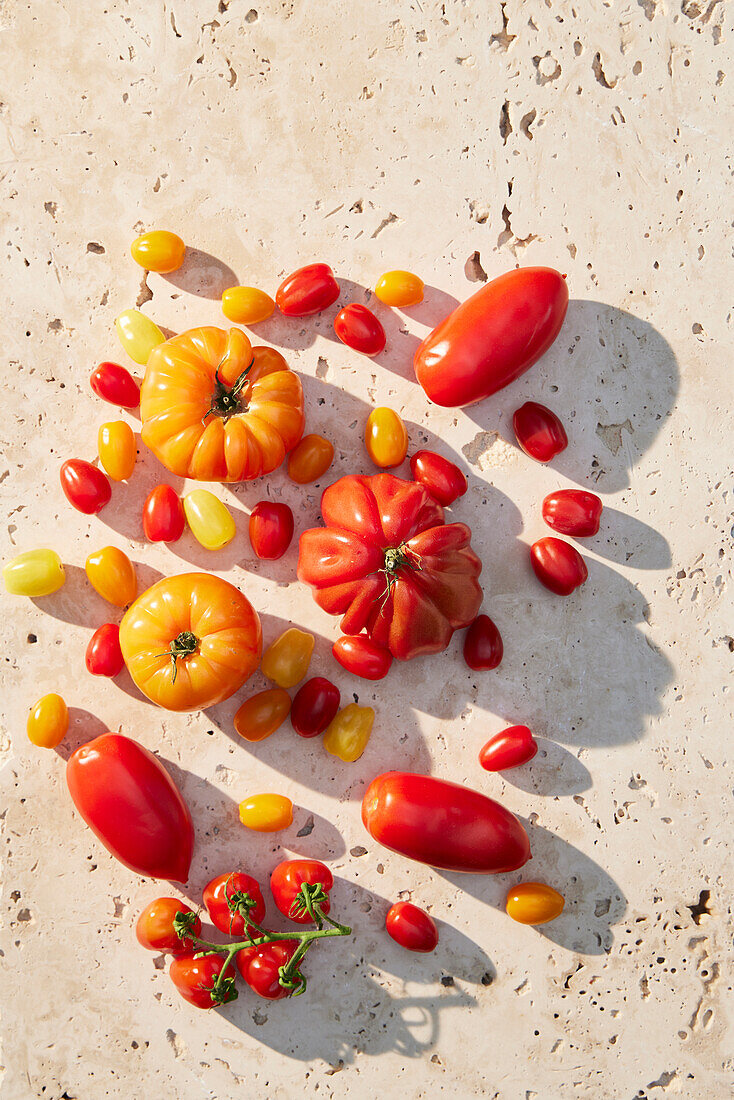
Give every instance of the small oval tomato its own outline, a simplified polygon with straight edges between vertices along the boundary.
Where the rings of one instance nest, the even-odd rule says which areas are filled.
[[[418,304],[423,301],[424,293],[424,282],[416,275],[410,272],[398,269],[384,273],[377,282],[375,289],[376,297],[386,305],[399,308]]]
[[[281,688],[288,689],[294,686],[302,680],[308,670],[315,643],[314,635],[292,627],[281,634],[264,652],[261,664],[261,672]]]
[[[288,693],[282,688],[274,688],[257,693],[243,702],[234,716],[234,725],[238,734],[249,742],[258,742],[270,736],[283,722],[291,709],[291,702]]]
[[[239,815],[241,823],[249,829],[260,832],[275,832],[283,830],[292,824],[293,818],[293,802],[285,796],[273,793],[262,794],[250,796],[239,804]]]
[[[236,999],[237,991],[234,985],[234,969],[230,963],[223,978],[220,982],[220,976],[225,967],[225,959],[222,955],[214,954],[197,957],[194,952],[173,957],[169,970],[169,975],[181,996],[194,1006],[204,1009],[209,1009]]]
[[[466,493],[468,486],[467,478],[457,466],[442,456],[428,450],[420,450],[410,457],[411,472],[414,480],[423,484],[435,501],[445,507],[450,505],[457,499]]]
[[[292,511],[288,505],[279,502],[261,501],[254,508],[250,516],[248,529],[250,541],[254,552],[260,560],[276,560],[282,557],[290,545],[294,531],[294,520]]]
[[[514,412],[513,419],[513,427],[519,445],[526,454],[540,462],[548,462],[567,447],[568,439],[562,423],[555,413],[539,403],[528,401]]]
[[[123,348],[132,360],[141,365],[146,365],[151,351],[157,346],[165,341],[165,336],[158,326],[149,318],[136,309],[129,309],[124,311],[115,319],[115,326],[119,340]]]
[[[98,433],[98,453],[102,466],[109,477],[115,481],[121,481],[128,480],[132,474],[137,460],[137,448],[134,433],[130,425],[123,421],[102,423]]]
[[[295,730],[301,737],[308,738],[315,737],[326,729],[338,711],[340,700],[340,692],[336,686],[323,677],[314,677],[306,682],[295,695],[291,708],[291,722]]]
[[[532,925],[544,924],[556,918],[563,910],[565,903],[563,896],[557,891],[546,884],[537,882],[526,882],[513,887],[508,891],[506,899],[506,911],[511,918],[520,923]]]
[[[313,923],[308,911],[295,899],[301,897],[301,888],[304,883],[313,885],[320,884],[327,897],[319,904],[323,914],[328,914],[330,907],[329,892],[333,886],[333,876],[329,868],[319,860],[305,859],[283,861],[273,870],[270,881],[271,891],[277,907],[280,912],[296,923],[303,924]]]
[[[379,407],[372,410],[367,420],[365,431],[365,445],[370,458],[378,467],[387,468],[399,465],[404,461],[408,446],[408,435],[402,419],[391,408]]]
[[[341,309],[334,320],[334,330],[340,341],[352,349],[369,356],[377,355],[385,348],[386,338],[384,328],[376,316],[364,305],[357,303],[352,303]]]
[[[183,497],[183,507],[186,519],[193,535],[204,548],[213,551],[223,548],[234,538],[236,531],[234,519],[225,504],[210,491],[196,488]]]
[[[54,748],[62,741],[68,730],[68,708],[63,698],[58,693],[49,693],[38,700],[30,710],[27,721],[27,734],[31,743],[39,747]]]
[[[137,594],[137,579],[133,564],[124,552],[116,547],[108,546],[88,556],[85,565],[85,571],[91,584],[101,597],[117,607],[125,607],[133,601]]]
[[[476,671],[490,670],[499,666],[503,657],[503,642],[498,629],[489,616],[483,614],[478,616],[470,626],[465,636],[463,648],[464,660],[469,667]]]
[[[299,484],[306,484],[314,481],[321,477],[330,466],[334,456],[334,446],[323,437],[316,434],[310,434],[303,437],[296,447],[291,451],[288,457],[288,476],[295,482]]]
[[[119,628],[116,624],[108,623],[97,629],[90,640],[86,652],[86,667],[91,674],[113,678],[121,672],[124,666],[124,661],[119,642]]]
[[[389,671],[393,659],[391,653],[385,648],[374,643],[368,635],[359,635],[355,636],[342,636],[333,645],[332,652],[337,661],[350,673],[369,680],[379,680],[384,678]]]
[[[283,281],[276,293],[276,302],[281,312],[287,316],[304,316],[316,313],[326,308],[335,302],[339,295],[339,287],[333,275],[332,269],[326,263],[314,263],[297,269]]]
[[[85,460],[72,459],[64,462],[60,470],[60,479],[62,488],[69,503],[80,512],[88,515],[97,514],[111,499],[111,489],[109,481],[103,472]]]
[[[400,901],[391,906],[386,916],[386,930],[393,940],[406,949],[416,952],[428,953],[434,950],[439,942],[438,929],[429,914],[419,907],[407,901]]]
[[[532,545],[530,552],[531,564],[536,576],[544,586],[556,594],[565,596],[570,594],[587,580],[588,572],[584,559],[572,545],[554,537],[544,537]]]
[[[231,909],[228,900],[235,903],[247,894],[255,903],[248,911],[248,916],[259,925],[265,914],[265,904],[260,886],[257,880],[244,872],[235,871],[222,874],[211,880],[203,890],[203,900],[211,920],[218,930],[235,937],[245,934],[246,921],[241,912]]]
[[[190,907],[177,898],[163,897],[154,900],[141,912],[136,924],[136,939],[146,949],[165,953],[182,954],[194,950],[193,941],[189,936],[181,940],[174,929],[174,920],[177,914],[191,914],[190,931],[197,937],[201,935],[201,922]]]
[[[546,496],[542,505],[543,518],[549,527],[562,534],[577,537],[589,537],[598,533],[603,504],[597,495],[584,490],[567,489],[557,491]]]
[[[523,765],[533,759],[538,750],[538,745],[528,727],[523,725],[514,725],[495,735],[484,745],[479,754],[479,763],[485,770],[494,772],[506,770]]]
[[[184,241],[175,233],[163,230],[154,230],[138,236],[131,244],[131,254],[136,263],[149,271],[161,274],[171,273],[181,267],[184,259],[186,248]]]
[[[324,733],[323,745],[328,752],[347,762],[354,762],[362,755],[370,738],[374,721],[374,710],[370,707],[365,707],[352,703],[338,712]]]
[[[236,964],[240,973],[252,990],[260,996],[270,1000],[282,999],[291,995],[294,990],[280,984],[280,970],[291,960],[299,945],[298,940],[276,940],[261,945],[246,948],[240,951],[236,957]]]
[[[185,515],[182,503],[177,493],[168,484],[160,484],[154,488],[146,498],[143,508],[143,527],[146,538],[154,542],[160,541],[167,543],[177,541],[182,535],[185,525]]]
[[[138,407],[140,403],[140,390],[137,382],[126,368],[114,362],[105,361],[95,368],[90,377],[91,386],[96,395],[110,403],[124,408],[133,409]]]
[[[9,594],[36,598],[52,594],[61,588],[65,582],[65,571],[59,555],[51,549],[37,549],[22,553],[3,566],[3,579],[6,590]]]
[[[263,291],[252,287],[236,286],[226,289],[222,296],[222,311],[229,320],[239,324],[252,325],[267,319],[273,312],[275,308],[275,301]]]

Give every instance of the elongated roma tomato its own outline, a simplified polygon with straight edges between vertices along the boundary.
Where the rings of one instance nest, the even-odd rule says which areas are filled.
[[[565,904],[563,896],[553,888],[541,882],[526,882],[510,888],[506,898],[506,911],[511,918],[520,923],[532,925],[544,924],[556,918],[563,910]]]
[[[414,363],[416,376],[430,400],[441,406],[460,407],[478,402],[509,384],[533,365],[555,341],[565,318],[569,296],[565,279],[554,269],[543,267],[528,267],[510,271],[488,283],[455,310],[425,339],[416,352]]]
[[[408,950],[424,953],[428,953],[434,950],[438,943],[438,929],[429,914],[419,907],[407,901],[400,901],[391,906],[386,916],[386,930],[393,940]]]
[[[241,704],[234,717],[234,725],[238,734],[249,742],[257,742],[265,739],[278,729],[288,715],[291,708],[291,701],[287,691],[282,688],[264,690],[250,697]]]
[[[389,671],[393,659],[390,651],[374,643],[369,636],[365,635],[342,636],[333,645],[332,652],[337,661],[348,671],[363,678],[371,680],[379,680],[384,678]]]
[[[281,313],[287,316],[305,316],[319,312],[334,303],[339,295],[339,287],[335,279],[331,268],[325,263],[315,263],[299,268],[286,278],[276,292],[276,302]]]
[[[204,548],[212,551],[221,549],[233,539],[236,533],[236,528],[234,520],[226,505],[210,491],[196,488],[183,497],[183,507],[186,519],[193,535]]]
[[[579,538],[592,536],[598,533],[602,509],[602,500],[596,495],[586,490],[566,489],[549,494],[544,500],[542,506],[542,514],[546,524],[559,533]]]
[[[264,652],[260,669],[264,675],[283,689],[289,689],[301,681],[308,670],[315,643],[314,635],[292,627],[283,632]]]
[[[538,745],[529,728],[523,725],[514,725],[495,735],[484,745],[479,754],[479,762],[484,770],[494,772],[506,770],[523,765],[533,759],[538,750]]]
[[[396,269],[384,273],[377,282],[375,289],[375,293],[378,299],[386,305],[399,308],[418,304],[423,301],[424,293],[424,282],[416,275],[407,271]]]
[[[288,476],[295,482],[299,484],[306,484],[316,480],[324,474],[331,464],[334,456],[334,446],[323,437],[316,434],[305,435],[288,457]]]
[[[466,493],[468,486],[467,478],[458,466],[437,453],[425,450],[420,450],[410,457],[410,465],[413,478],[424,486],[435,500],[444,507],[451,505],[454,501]]]
[[[276,560],[282,557],[290,545],[294,530],[294,520],[292,511],[289,506],[281,502],[261,501],[254,508],[250,516],[248,531],[251,545],[256,556],[263,560]]]
[[[404,423],[398,414],[388,407],[379,407],[372,410],[367,420],[365,431],[365,445],[370,458],[378,467],[387,468],[397,466],[404,461],[408,447],[408,436]]]
[[[51,549],[37,549],[24,552],[5,564],[3,568],[3,581],[8,594],[36,598],[52,594],[61,588],[65,582],[65,571],[59,555]]]
[[[323,746],[331,754],[336,756],[345,762],[355,762],[364,752],[371,735],[375,714],[373,708],[351,703],[337,713],[324,733]]]
[[[87,670],[94,675],[98,675],[112,678],[118,675],[124,667],[124,661],[119,642],[119,628],[117,624],[107,623],[96,630],[89,642],[85,656]]]
[[[540,462],[548,462],[567,447],[568,439],[562,423],[553,411],[536,402],[528,401],[515,411],[513,418],[513,427],[519,445],[526,454]]]
[[[140,913],[136,926],[136,939],[146,949],[164,953],[179,954],[195,949],[191,937],[180,938],[174,928],[174,919],[178,913],[186,915],[191,914],[190,931],[196,936],[201,936],[201,921],[189,906],[177,898],[165,897],[155,899]]]
[[[102,598],[119,607],[125,607],[133,601],[137,594],[137,579],[133,564],[124,552],[117,547],[107,546],[88,556],[85,565],[85,571],[91,584]]]
[[[67,706],[64,699],[57,693],[49,693],[38,700],[29,711],[27,722],[27,734],[31,743],[39,747],[54,748],[62,741],[68,730],[69,718]]]
[[[131,249],[132,258],[142,267],[150,271],[162,274],[170,273],[181,267],[184,259],[186,247],[184,242],[177,234],[164,230],[154,230],[141,235],[132,242]]]
[[[134,433],[130,425],[123,421],[102,423],[98,433],[98,452],[101,464],[109,477],[115,481],[121,481],[128,480],[132,475],[137,457],[137,448]]]
[[[385,347],[386,339],[384,328],[374,313],[365,306],[358,303],[352,303],[341,309],[334,319],[334,330],[340,341],[349,347],[368,356],[378,355]]]
[[[241,823],[249,829],[260,832],[272,832],[281,831],[291,825],[293,820],[293,805],[291,800],[285,796],[272,793],[251,796],[239,803],[239,815]]]
[[[464,659],[468,667],[476,671],[492,670],[500,665],[503,655],[503,642],[498,629],[489,616],[482,614],[477,617],[468,629],[464,640],[463,651]]]
[[[165,341],[165,336],[158,326],[149,318],[136,309],[129,309],[124,311],[115,319],[115,326],[120,343],[125,351],[133,361],[141,365],[146,365],[153,349]]]
[[[236,286],[226,289],[222,296],[222,310],[227,319],[238,324],[252,325],[267,319],[273,312],[275,308],[275,301],[263,291],[252,287]]]
[[[547,536],[534,543],[530,550],[531,564],[537,578],[549,590],[561,596],[568,596],[588,579],[588,572],[584,559],[572,545],[554,537]]]
[[[162,484],[155,487],[147,497],[143,509],[143,527],[146,538],[154,542],[158,541],[167,543],[177,541],[183,533],[186,521],[183,506],[179,497],[172,487],[166,484]]]
[[[90,381],[93,391],[102,399],[114,405],[130,409],[138,408],[140,401],[140,390],[137,382],[126,368],[116,363],[105,361],[98,366],[91,374]]]
[[[411,859],[442,869],[475,873],[497,873],[514,870],[525,864],[530,857],[530,846],[526,832],[516,817],[498,803],[469,788],[433,777],[402,772],[387,772],[377,777],[368,787],[362,803],[362,821],[371,836],[386,847]]]
[[[97,514],[111,499],[111,487],[108,479],[102,471],[85,460],[71,459],[64,462],[60,470],[60,482],[65,495],[70,504],[79,511],[88,515]]]
[[[315,737],[325,730],[337,713],[340,702],[340,692],[336,686],[323,677],[314,677],[307,681],[296,693],[291,708],[291,724],[300,737],[308,738]]]

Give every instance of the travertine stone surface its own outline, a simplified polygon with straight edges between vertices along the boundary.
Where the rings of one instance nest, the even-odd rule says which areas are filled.
[[[682,1096],[722,1100],[732,1093],[731,964],[731,707],[725,684],[732,664],[731,541],[731,5],[717,0],[570,0],[306,2],[263,0],[2,0],[3,405],[1,481],[3,558],[41,544],[57,547],[69,568],[64,590],[38,602],[3,597],[1,1100],[125,1097],[497,1097],[505,1100]],[[238,537],[225,551],[208,555],[188,536],[170,550],[142,540],[140,502],[163,473],[149,454],[99,518],[89,520],[68,507],[57,484],[62,459],[94,456],[98,424],[118,414],[93,397],[87,375],[100,359],[122,357],[111,326],[116,313],[136,303],[169,330],[222,321],[218,295],[236,280],[273,291],[286,271],[317,258],[333,263],[347,300],[364,301],[382,270],[405,265],[427,280],[426,304],[403,315],[382,309],[389,349],[373,363],[334,342],[331,310],[315,320],[270,320],[257,330],[304,375],[310,428],[334,439],[337,458],[325,482],[302,490],[280,473],[264,482],[217,490],[236,512]],[[462,462],[471,487],[453,513],[470,524],[485,566],[486,608],[500,625],[507,653],[499,671],[476,676],[462,664],[458,637],[444,657],[412,662],[375,686],[336,672],[328,650],[338,631],[295,578],[296,545],[275,565],[254,561],[246,536],[247,511],[265,495],[293,506],[299,529],[316,522],[322,484],[346,472],[371,471],[361,441],[366,412],[387,403],[404,415],[413,448],[427,444]],[[196,817],[197,849],[187,896],[196,899],[208,878],[238,864],[265,876],[284,852],[323,856],[336,873],[335,910],[356,927],[354,939],[312,952],[306,997],[274,1006],[245,995],[224,1011],[198,1013],[175,994],[161,961],[137,948],[131,931],[138,911],[161,887],[134,877],[105,853],[71,808],[62,773],[70,750],[108,727],[134,735],[168,762]],[[82,657],[91,630],[111,616],[83,579],[86,554],[111,541],[139,562],[141,582],[196,566],[222,573],[244,589],[262,613],[266,641],[290,621],[318,633],[313,669],[377,708],[376,730],[362,760],[349,767],[284,728],[266,742],[248,747],[232,731],[235,700],[196,717],[167,716],[139,698],[128,679],[100,683],[86,674]],[[429,408],[411,373],[417,339],[488,276],[536,262],[567,271],[572,300],[561,338],[540,364],[509,389],[467,412]],[[393,767],[430,771],[493,794],[528,822],[535,859],[519,874],[492,878],[444,876],[378,849],[361,827],[358,799],[375,773]],[[541,589],[529,570],[527,546],[544,532],[539,502],[553,487],[587,485],[604,496],[602,532],[584,546],[590,581],[566,601]],[[571,445],[549,468],[536,465],[514,446],[510,415],[528,397],[548,403],[566,422]],[[567,896],[564,916],[542,930],[513,925],[501,909],[508,885],[533,876],[551,882]],[[533,764],[501,777],[480,772],[475,755],[488,736],[512,720],[531,724],[543,745]],[[429,958],[405,954],[382,931],[386,906],[409,895],[439,921],[441,942]],[[144,277],[128,255],[133,235],[150,226],[177,230],[191,247],[184,269],[169,278]],[[27,706],[48,690],[61,690],[73,709],[71,734],[58,753],[32,749],[24,735]],[[246,794],[272,789],[297,803],[294,828],[272,839],[244,832],[235,806]]]

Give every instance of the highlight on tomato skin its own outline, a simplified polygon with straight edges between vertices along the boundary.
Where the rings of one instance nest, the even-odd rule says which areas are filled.
[[[536,882],[525,882],[510,888],[506,898],[506,911],[511,918],[520,924],[537,925],[548,923],[560,915],[564,908],[565,901],[562,895],[552,887],[544,883]]]
[[[276,293],[276,303],[280,311],[286,316],[300,317],[310,315],[321,311],[334,303],[338,297],[340,292],[331,268],[326,263],[314,263],[300,268],[289,275],[281,284]]]
[[[378,354],[384,349],[386,342],[386,337],[384,329],[381,323],[371,310],[359,303],[351,303],[340,310],[334,321],[334,330],[340,341],[349,347],[370,357]]]
[[[577,538],[590,537],[598,533],[603,506],[600,498],[595,494],[585,490],[575,489],[563,489],[547,495],[542,504],[542,516],[547,525],[559,533]]]
[[[111,487],[107,475],[87,461],[78,459],[70,459],[63,463],[60,470],[60,480],[62,489],[69,503],[76,509],[84,514],[93,515],[102,510],[111,499]]]
[[[285,554],[292,540],[294,531],[294,519],[292,509],[285,503],[264,500],[257,503],[253,509],[249,519],[248,532],[251,545],[254,553],[260,560],[278,560]]]
[[[558,595],[568,596],[588,579],[587,567],[581,554],[570,544],[554,537],[547,536],[534,543],[530,550],[531,564],[537,578],[548,589]]]
[[[538,745],[530,729],[524,725],[515,725],[508,728],[490,738],[480,751],[479,756],[479,762],[486,771],[496,772],[511,769],[522,765],[533,759],[538,751]]]
[[[339,689],[324,677],[313,677],[303,684],[294,697],[291,708],[290,717],[294,729],[299,736],[306,738],[316,737],[328,727],[338,712],[341,697]]]
[[[369,456],[376,466],[386,469],[400,465],[406,457],[409,441],[404,422],[394,410],[388,407],[377,407],[370,412],[365,426],[365,445]]]
[[[504,650],[502,638],[496,625],[487,614],[479,614],[469,627],[466,633],[463,646],[463,656],[468,667],[475,671],[483,671],[492,670],[499,666],[503,658]]]
[[[439,939],[438,929],[430,915],[418,906],[408,901],[401,901],[392,905],[386,916],[386,930],[393,940],[407,950],[420,953],[429,953],[436,949]]]
[[[413,478],[423,484],[434,499],[444,507],[449,506],[468,491],[468,480],[459,467],[442,456],[432,451],[420,450],[411,456],[410,465]]]
[[[396,269],[384,273],[378,280],[375,287],[375,294],[378,299],[388,306],[399,308],[416,305],[423,301],[424,293],[424,283],[422,279],[413,273],[404,270]]]
[[[392,664],[393,658],[389,650],[374,643],[368,635],[356,635],[354,636],[342,636],[333,645],[332,652],[337,661],[349,672],[362,678],[375,681],[383,679],[389,671]]]
[[[568,446],[568,438],[563,424],[554,412],[541,404],[528,400],[513,414],[513,427],[519,445],[526,454],[539,462],[546,463],[563,451]]]

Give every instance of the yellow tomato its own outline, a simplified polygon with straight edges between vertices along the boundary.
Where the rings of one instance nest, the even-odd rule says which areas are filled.
[[[315,643],[314,636],[297,628],[289,628],[272,643],[264,652],[261,668],[264,675],[284,689],[292,688],[303,679],[308,670]]]
[[[378,467],[387,468],[396,466],[403,462],[407,454],[408,436],[403,421],[392,409],[385,407],[378,407],[371,412],[368,418],[365,431],[365,443],[369,456]]]
[[[293,820],[293,805],[290,799],[281,795],[268,793],[252,796],[240,803],[239,808],[240,821],[248,828],[260,832],[274,832],[282,830],[291,825]]]
[[[288,459],[288,476],[295,482],[299,484],[305,484],[316,480],[324,474],[331,464],[334,454],[334,447],[328,440],[316,434],[310,434],[303,437],[296,447],[291,452]]]
[[[208,490],[198,489],[192,491],[183,497],[183,505],[185,516],[193,535],[202,546],[209,550],[218,550],[228,544],[233,538],[236,532],[234,519],[224,503]]]
[[[122,421],[115,421],[102,424],[98,433],[98,452],[101,464],[110,478],[115,481],[123,481],[129,479],[133,472],[137,456],[137,450],[134,432],[128,423]]]
[[[124,552],[114,546],[107,546],[87,558],[85,569],[88,579],[99,595],[117,607],[125,607],[135,599],[137,592],[137,580],[133,564]]]
[[[182,265],[185,253],[185,243],[179,236],[171,232],[163,230],[157,230],[143,234],[134,240],[131,246],[131,254],[136,263],[147,270],[163,274],[175,271]]]
[[[238,734],[249,742],[258,742],[270,736],[284,721],[290,712],[291,702],[288,692],[280,688],[274,688],[257,693],[243,702],[234,716],[234,725]]]
[[[543,924],[553,920],[562,912],[565,904],[563,896],[549,885],[538,882],[525,882],[511,888],[508,892],[506,900],[506,911],[511,918],[520,923],[531,925]]]
[[[340,710],[327,728],[324,734],[323,745],[326,750],[346,762],[354,762],[363,754],[370,737],[374,721],[375,711],[370,707],[365,707],[352,703]]]
[[[27,723],[27,732],[29,740],[36,746],[47,748],[54,748],[62,741],[68,730],[68,710],[64,699],[56,693],[51,693],[44,696],[36,702],[29,712]]]
[[[124,311],[115,319],[115,325],[118,337],[123,348],[129,356],[137,363],[143,365],[147,364],[150,353],[154,348],[165,341],[165,337],[158,326],[149,318],[136,309],[129,309]]]
[[[424,292],[424,283],[419,277],[410,272],[402,270],[394,270],[385,273],[381,276],[376,285],[375,292],[378,299],[387,305],[395,307],[411,306],[419,303],[423,300]]]
[[[65,581],[65,571],[59,555],[51,549],[36,549],[21,554],[3,566],[3,579],[6,590],[10,594],[35,598],[52,594],[62,587]]]
[[[275,307],[275,301],[265,292],[253,287],[236,286],[226,289],[222,296],[222,310],[224,314],[230,321],[241,324],[250,325],[266,320],[273,312]]]

